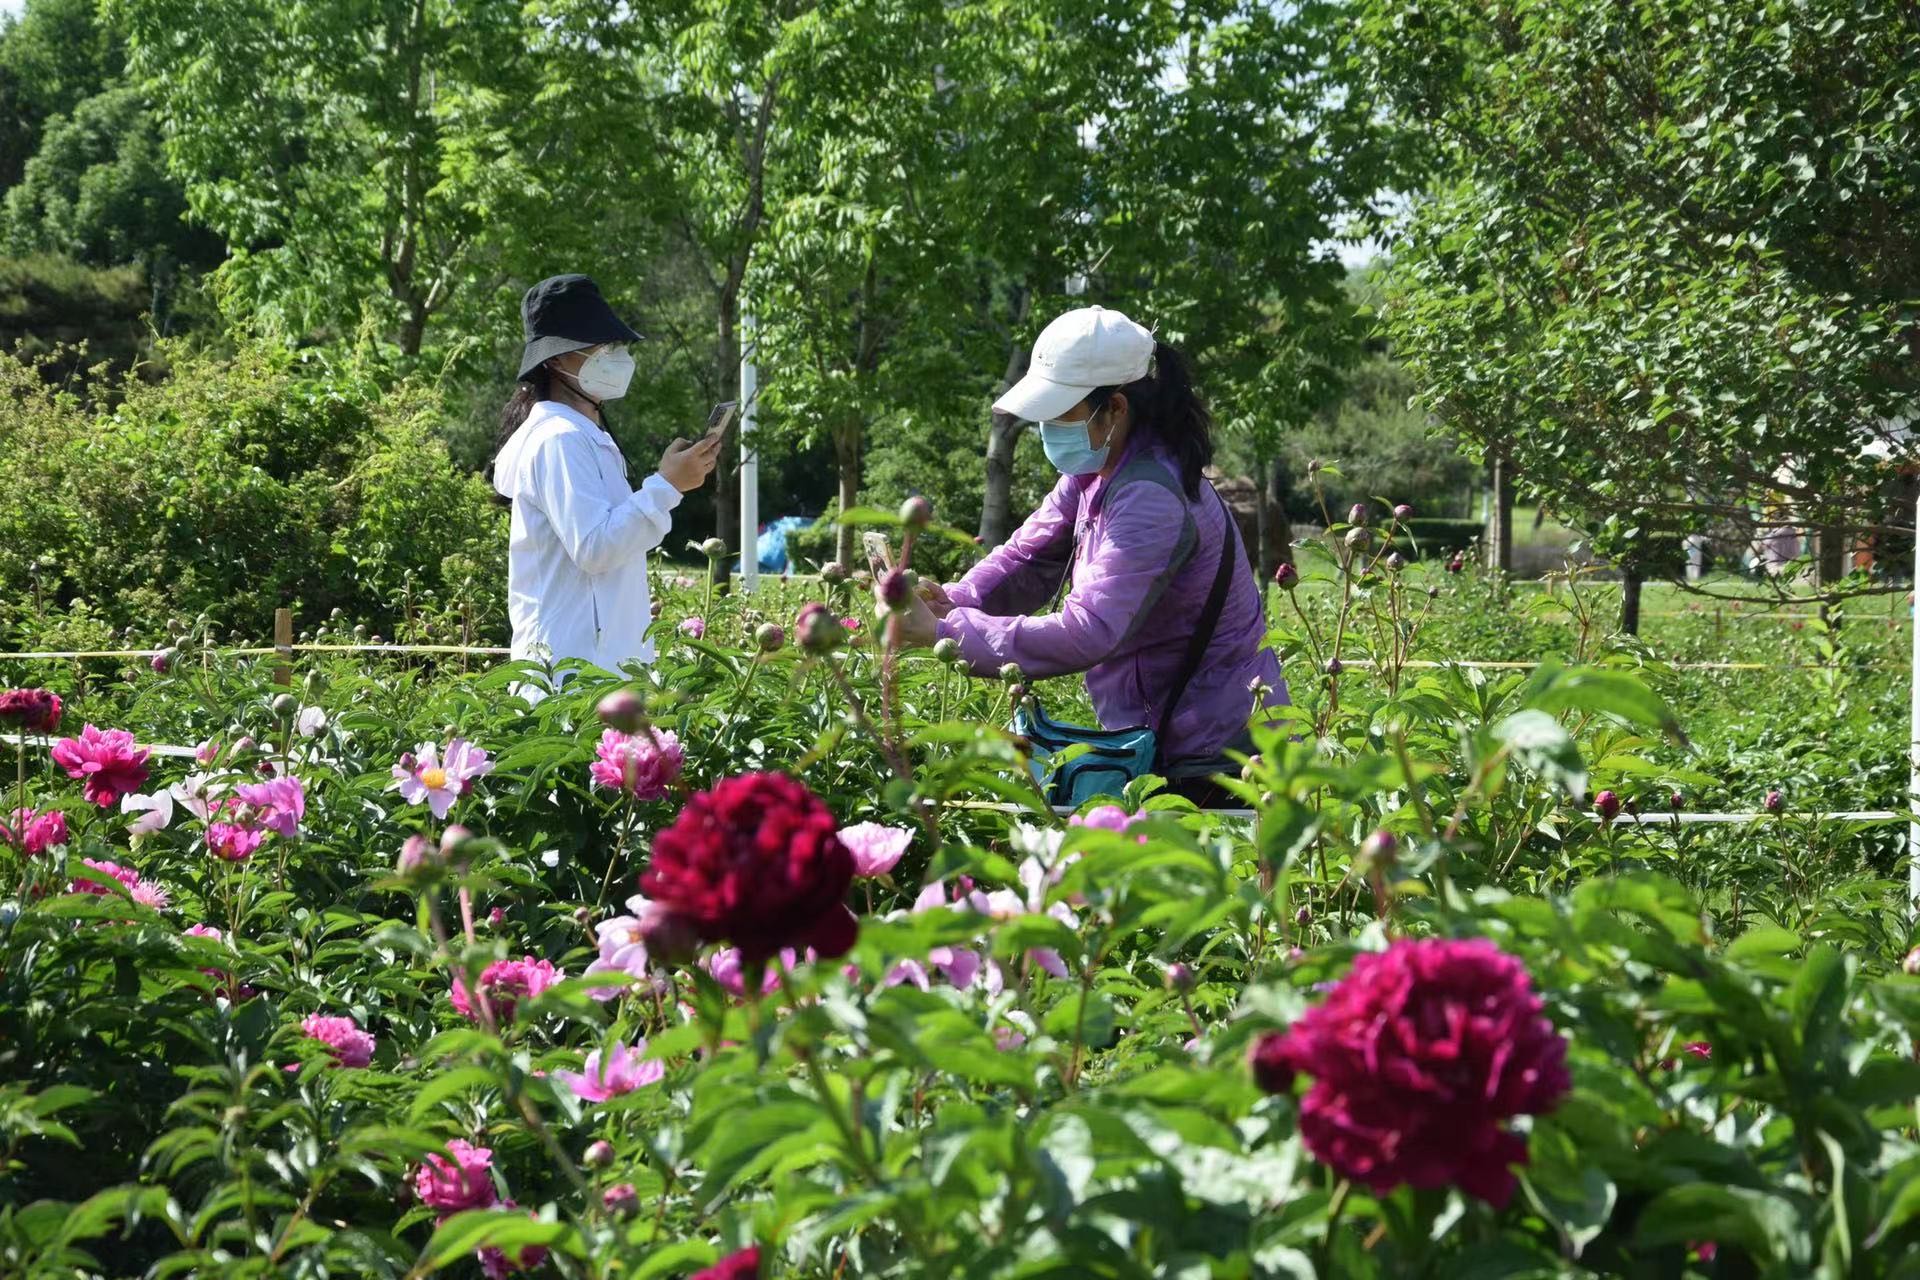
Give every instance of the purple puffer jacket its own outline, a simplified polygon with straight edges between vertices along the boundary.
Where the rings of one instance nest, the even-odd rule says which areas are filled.
[[[1268,707],[1289,701],[1275,654],[1264,646],[1263,600],[1234,524],[1205,481],[1197,501],[1189,503],[1179,483],[1178,465],[1149,439],[1131,442],[1113,476],[1064,476],[1039,508],[1012,537],[946,590],[955,607],[939,624],[939,636],[955,638],[974,673],[989,674],[1011,661],[1034,680],[1083,670],[1097,717],[1106,729],[1157,723],[1213,586],[1224,535],[1233,537],[1239,559],[1218,626],[1170,724],[1161,726],[1161,747],[1170,777],[1214,771],[1225,747],[1239,745],[1253,711],[1252,683],[1257,679],[1269,687]],[[1058,612],[1027,616],[1051,601],[1070,559],[1075,560],[1070,588]]]

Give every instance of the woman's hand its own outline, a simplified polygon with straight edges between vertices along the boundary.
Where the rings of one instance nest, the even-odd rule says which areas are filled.
[[[944,618],[956,606],[942,584],[923,579],[919,584],[917,589],[920,598],[935,618]]]
[[[663,454],[658,469],[659,473],[681,493],[689,492],[702,486],[715,466],[724,436],[715,435],[690,442],[677,437]]]
[[[936,617],[926,602],[917,594],[910,594],[906,607],[888,617],[886,634],[888,646],[895,649],[928,648],[937,640],[938,628]]]

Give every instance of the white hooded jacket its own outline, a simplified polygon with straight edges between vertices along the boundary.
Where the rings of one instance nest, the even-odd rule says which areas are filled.
[[[511,501],[508,601],[514,659],[582,658],[612,672],[624,661],[652,662],[656,651],[645,635],[652,619],[646,553],[663,542],[682,494],[658,472],[649,476],[637,491],[629,487],[626,462],[612,438],[590,419],[555,401],[539,401],[499,454],[494,467],[494,487]]]

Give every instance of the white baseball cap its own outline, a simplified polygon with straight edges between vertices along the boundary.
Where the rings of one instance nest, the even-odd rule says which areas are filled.
[[[994,411],[1034,422],[1057,418],[1098,388],[1125,385],[1147,376],[1155,346],[1154,334],[1119,312],[1091,305],[1061,314],[1042,331],[1033,347],[1029,372],[994,403]]]

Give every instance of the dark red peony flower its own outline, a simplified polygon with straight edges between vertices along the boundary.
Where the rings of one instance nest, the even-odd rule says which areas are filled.
[[[1549,1112],[1572,1086],[1565,1064],[1565,1043],[1545,1016],[1523,966],[1487,940],[1396,941],[1386,952],[1360,956],[1323,1004],[1254,1050],[1256,1079],[1281,1083],[1283,1066],[1316,1078],[1301,1104],[1300,1128],[1308,1150],[1342,1175],[1383,1194],[1402,1184],[1426,1189],[1454,1185],[1499,1207],[1507,1202],[1516,1184],[1510,1166],[1527,1163],[1527,1142],[1502,1126],[1514,1116]]]
[[[785,947],[812,948],[824,959],[846,954],[857,937],[857,922],[844,901],[854,874],[854,857],[837,836],[838,824],[824,803],[799,781],[779,773],[757,773],[728,778],[690,799],[673,824],[655,836],[650,864],[640,880],[640,891],[671,915],[687,922],[703,941],[733,942],[747,961],[763,961]]]
[[[52,733],[58,729],[62,712],[62,704],[59,696],[46,689],[32,688],[28,689],[12,689],[0,692],[0,723],[14,726],[27,733]]]
[[[760,1273],[760,1258],[758,1246],[753,1246],[729,1255],[711,1267],[695,1273],[689,1280],[758,1280]]]

